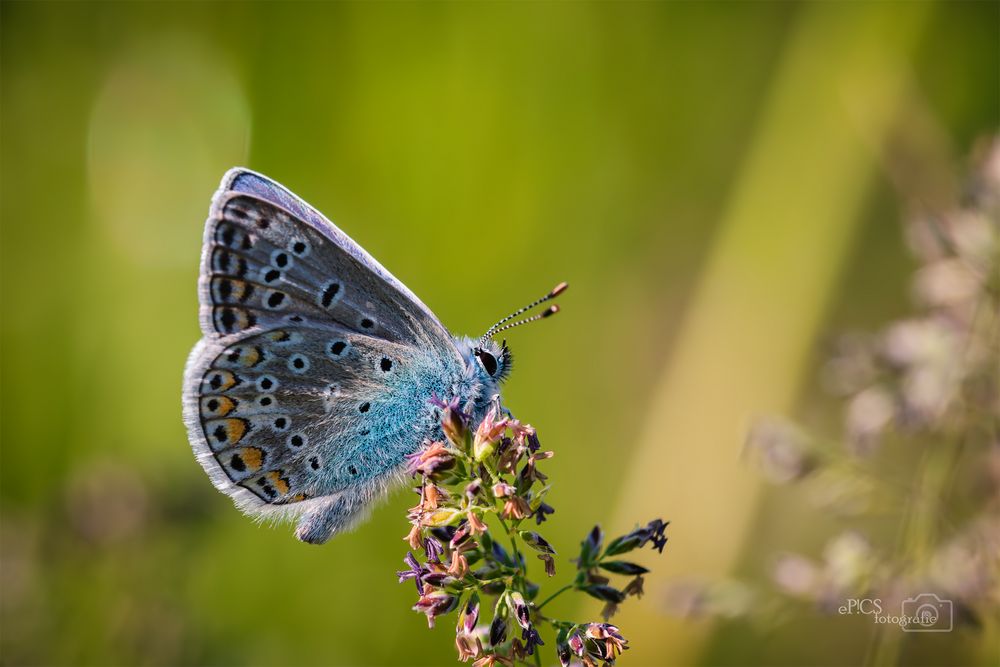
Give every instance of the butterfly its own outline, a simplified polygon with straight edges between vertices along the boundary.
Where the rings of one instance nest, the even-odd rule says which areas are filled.
[[[213,198],[205,228],[198,288],[202,337],[191,352],[184,373],[183,416],[194,453],[216,487],[231,497],[239,509],[260,518],[297,519],[296,536],[304,542],[320,543],[360,522],[373,504],[406,475],[407,458],[430,441],[442,439],[439,409],[431,399],[454,400],[475,422],[483,418],[494,403],[499,404],[500,385],[510,373],[512,358],[505,341],[498,345],[492,337],[506,329],[558,313],[557,305],[513,323],[509,321],[563,292],[565,283],[496,323],[479,340],[452,336],[425,304],[356,243],[304,201],[271,179],[242,167],[229,170]]]

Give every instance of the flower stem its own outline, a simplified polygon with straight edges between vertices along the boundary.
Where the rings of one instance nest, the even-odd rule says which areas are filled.
[[[572,584],[567,584],[552,594],[536,607],[540,611],[544,606],[564,592],[573,588],[575,586]]]
[[[502,517],[497,513],[497,518],[507,535],[510,541],[516,565],[516,571],[522,576],[527,573],[522,571],[520,554],[517,546],[516,539],[514,535]]]

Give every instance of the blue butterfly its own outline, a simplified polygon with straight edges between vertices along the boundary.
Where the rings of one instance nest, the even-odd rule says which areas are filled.
[[[455,399],[477,422],[499,398],[499,386],[511,369],[511,351],[491,338],[503,330],[559,312],[555,305],[532,317],[508,324],[513,318],[561,293],[565,284],[495,324],[480,340],[452,336],[425,305],[357,244],[314,209],[275,181],[238,167],[227,172],[213,199],[205,229],[199,284],[201,338],[186,364],[183,394],[184,419],[195,455],[217,488],[232,497],[237,507],[257,517],[298,518],[296,536],[305,542],[320,543],[356,524],[393,483],[405,479],[406,459],[428,441],[441,439],[440,415],[430,398]]]

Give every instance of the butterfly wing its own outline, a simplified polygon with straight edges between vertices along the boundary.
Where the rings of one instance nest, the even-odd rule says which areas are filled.
[[[203,340],[194,348],[185,373],[184,411],[191,441],[199,460],[217,486],[247,512],[263,516],[302,515],[298,533],[300,539],[318,543],[353,523],[400,471],[405,457],[434,425],[426,400],[433,392],[448,394],[451,379],[461,375],[464,364],[447,330],[412,293],[324,217],[279,185],[255,173],[239,169],[228,172],[213,202],[206,228],[199,288]]]
[[[292,306],[290,296],[307,309],[307,313],[290,313],[288,317],[340,320],[373,335],[416,338],[422,334],[450,343],[452,337],[430,310],[407,288],[335,225],[284,187],[259,174],[240,168],[228,171],[213,201],[205,232],[199,289],[202,329],[206,335],[234,333],[255,327],[269,327]],[[351,293],[347,295],[342,281],[347,277],[352,278]]]

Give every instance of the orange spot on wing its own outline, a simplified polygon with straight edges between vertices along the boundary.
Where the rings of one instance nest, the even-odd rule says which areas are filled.
[[[216,370],[212,371],[212,375],[218,375],[220,379],[221,384],[219,384],[217,389],[220,391],[225,391],[233,387],[236,383],[236,376],[228,371]]]
[[[201,405],[202,412],[207,416],[214,417],[222,417],[230,413],[235,407],[235,403],[232,399],[222,396],[207,396],[202,398]]]
[[[257,364],[261,358],[261,353],[258,348],[250,347],[251,348],[246,348],[241,356],[241,364],[247,367],[251,367]]]
[[[247,283],[242,281],[233,281],[234,291],[233,295],[236,299],[241,301],[245,298],[247,291]]]
[[[228,441],[231,445],[237,443],[246,433],[248,429],[248,425],[246,421],[241,419],[227,419],[225,422],[225,426],[228,437]]]
[[[241,457],[249,472],[255,472],[261,468],[263,461],[263,450],[256,448],[246,448],[240,451]]]
[[[288,492],[290,487],[287,479],[281,477],[281,471],[273,471],[266,474],[268,479],[279,493],[279,494],[283,495]]]

